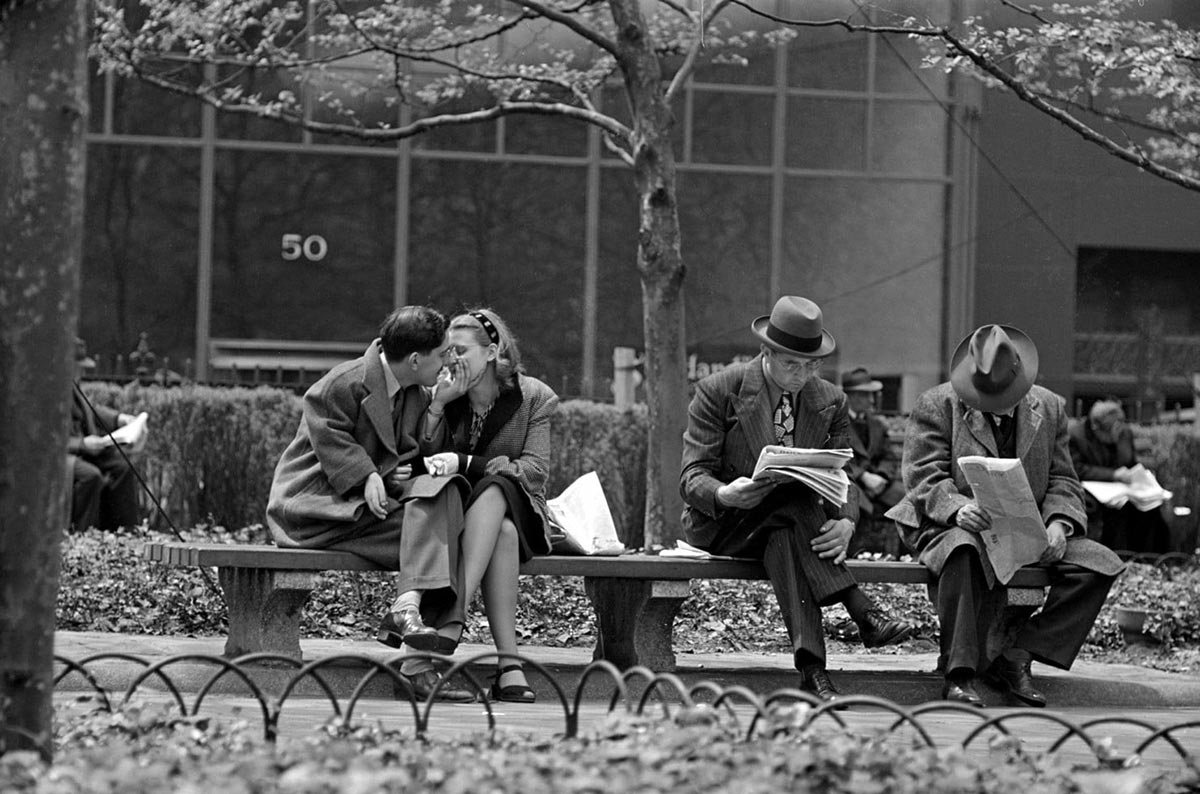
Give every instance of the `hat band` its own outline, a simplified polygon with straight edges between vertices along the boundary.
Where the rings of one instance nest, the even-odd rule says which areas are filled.
[[[815,351],[821,347],[823,340],[823,334],[815,337],[801,337],[790,334],[780,329],[776,326],[768,322],[765,335],[773,342],[794,351],[809,353]]]

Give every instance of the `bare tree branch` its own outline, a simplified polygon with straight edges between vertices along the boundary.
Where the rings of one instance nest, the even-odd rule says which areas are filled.
[[[699,29],[695,38],[687,53],[684,61],[674,76],[665,94],[666,100],[669,104],[681,90],[686,81],[694,71],[695,63],[704,44],[704,35],[708,28],[720,13],[730,4],[730,0],[719,0],[707,14],[699,22]]]
[[[509,2],[529,10],[538,15],[556,22],[571,30],[581,37],[608,52],[616,58],[619,54],[617,44],[581,22],[574,15],[554,9],[534,0],[506,0]],[[586,7],[586,3],[578,7]]]

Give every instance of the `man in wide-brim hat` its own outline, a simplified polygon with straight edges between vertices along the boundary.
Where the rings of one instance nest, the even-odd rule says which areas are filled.
[[[1045,697],[1036,689],[1029,669],[1032,659],[1064,670],[1070,668],[1123,564],[1115,554],[1087,538],[1082,492],[1069,455],[1065,400],[1037,384],[1038,352],[1032,340],[1019,329],[1005,325],[983,325],[961,341],[950,360],[950,380],[922,394],[911,412],[901,465],[907,496],[886,515],[896,521],[904,542],[938,578],[935,599],[941,630],[940,667],[945,674],[944,699],[982,707],[979,679],[1030,706],[1045,706]],[[1052,583],[1042,609],[1021,627],[1010,648],[988,647],[993,622],[1003,611],[1006,589],[998,581],[979,534],[992,527],[992,517],[977,503],[957,461],[971,455],[999,458],[1019,458],[1046,529],[1047,547],[1039,562],[1050,570]]]
[[[750,330],[760,342],[760,354],[749,362],[736,363],[698,382],[690,404],[682,463],[681,490],[686,503],[682,520],[687,542],[719,555],[761,558],[774,587],[793,647],[793,661],[802,674],[801,687],[825,701],[835,700],[838,694],[827,673],[820,606],[841,602],[846,606],[868,648],[898,642],[910,636],[911,627],[884,614],[858,586],[844,562],[857,515],[856,494],[842,507],[824,501],[805,484],[752,478],[760,452],[767,445],[828,449],[850,447],[846,395],[818,375],[823,359],[836,349],[836,341],[823,324],[822,312],[812,300],[786,295],[776,303],[770,315],[754,319]]]

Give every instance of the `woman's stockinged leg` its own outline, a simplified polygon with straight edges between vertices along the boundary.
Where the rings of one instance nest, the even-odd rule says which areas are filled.
[[[507,508],[507,503],[500,488],[493,485],[484,490],[472,503],[466,512],[461,544],[463,603],[468,606],[479,587],[494,556]]]
[[[519,561],[519,544],[516,527],[510,519],[504,519],[501,524],[491,560],[482,581],[485,610],[491,632],[497,651],[501,653],[514,654],[518,651],[516,636],[516,611],[518,599]],[[523,672],[518,669],[504,673],[497,682],[501,687],[527,684]],[[516,661],[510,658],[501,658],[498,663],[499,668]]]

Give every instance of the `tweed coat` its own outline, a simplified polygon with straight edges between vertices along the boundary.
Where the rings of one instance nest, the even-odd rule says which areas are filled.
[[[990,588],[996,579],[978,535],[950,524],[959,509],[973,500],[973,492],[956,461],[964,455],[998,456],[998,449],[987,416],[962,402],[947,382],[922,393],[909,417],[902,462],[902,474],[906,489],[906,497],[886,514],[897,522],[903,540],[934,573],[939,573],[950,553],[961,545],[972,545],[979,549]],[[1061,518],[1073,527],[1062,561],[1113,576],[1124,568],[1119,558],[1109,550],[1085,538],[1086,523],[1081,486],[1071,463],[1067,440],[1067,417],[1063,398],[1035,384],[1016,407],[1016,449],[1045,524]]]
[[[685,504],[682,521],[686,539],[691,544],[705,548],[712,542],[721,526],[721,518],[730,512],[717,505],[716,494],[719,487],[741,476],[751,476],[762,448],[776,443],[772,406],[763,371],[763,358],[761,354],[747,362],[733,364],[700,380],[689,406],[689,419],[684,441],[680,487]],[[794,446],[804,448],[846,448],[850,447],[847,397],[837,386],[814,376],[801,388],[795,409]],[[847,518],[857,524],[858,498],[853,483],[848,501],[842,508],[827,503],[824,508],[829,518]]]
[[[502,389],[487,417],[475,446],[470,445],[471,410],[468,396],[464,395],[446,407],[451,449],[459,454],[459,470],[473,484],[488,475],[500,475],[512,480],[528,495],[531,506],[541,522],[542,544],[530,537],[533,552],[544,554],[550,553],[550,524],[545,493],[550,467],[550,425],[559,401],[553,390],[540,380],[521,374],[512,388]]]
[[[431,397],[424,387],[413,385],[405,390],[399,436],[395,430],[378,339],[372,342],[362,357],[338,365],[310,388],[303,397],[303,412],[297,433],[277,464],[267,507],[267,523],[278,546],[320,548],[338,540],[342,530],[360,518],[366,509],[363,485],[373,471],[385,476],[401,464],[413,464],[414,474],[393,497],[401,502],[410,498],[434,496],[451,481],[462,487],[461,478],[436,478],[423,474],[423,456],[434,453],[444,445],[445,431],[440,425],[429,440],[421,438],[420,423]]]

